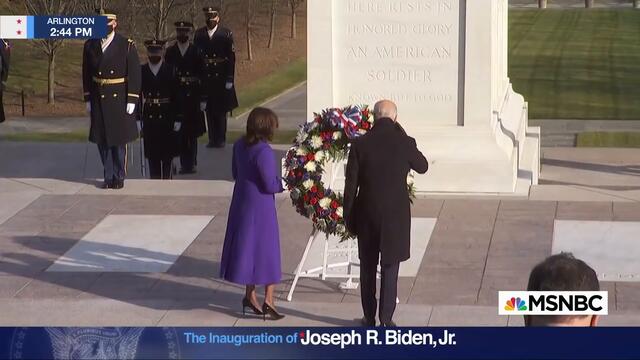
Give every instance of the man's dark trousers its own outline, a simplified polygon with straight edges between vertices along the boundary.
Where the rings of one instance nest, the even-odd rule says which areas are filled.
[[[227,111],[216,108],[215,102],[210,100],[207,105],[207,120],[208,132],[209,144],[212,144],[216,146],[220,146],[226,144],[227,120]]]
[[[98,148],[104,169],[104,178],[105,182],[110,183],[114,181],[124,181],[126,173],[126,145],[118,146],[111,146],[98,144]]]
[[[396,308],[397,290],[397,285],[399,269],[399,262],[392,264],[381,264],[381,280],[380,289],[379,318],[381,323],[386,323],[391,321]],[[361,299],[365,317],[370,320],[375,319],[377,302],[376,299],[376,277],[377,273],[378,257],[363,258],[360,259],[360,273]]]
[[[184,135],[181,138],[182,143],[181,146],[180,159],[181,169],[188,171],[192,171],[197,164],[198,138]]]

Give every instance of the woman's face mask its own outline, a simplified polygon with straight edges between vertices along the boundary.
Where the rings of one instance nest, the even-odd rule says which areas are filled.
[[[179,42],[181,43],[185,43],[189,40],[189,36],[187,35],[179,35],[176,37]]]

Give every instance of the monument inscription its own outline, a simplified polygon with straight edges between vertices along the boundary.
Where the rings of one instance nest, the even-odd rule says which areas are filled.
[[[383,98],[391,99],[398,104],[404,119],[411,120],[410,127],[415,130],[441,125],[458,125],[460,115],[459,90],[463,73],[460,67],[460,1],[445,0],[348,0],[334,2],[334,82],[341,84],[335,90],[336,101],[341,105],[356,104],[372,104]]]

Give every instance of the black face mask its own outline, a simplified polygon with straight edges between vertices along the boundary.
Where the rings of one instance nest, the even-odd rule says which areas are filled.
[[[178,42],[183,43],[184,43],[188,42],[189,38],[189,36],[187,35],[179,35],[175,38],[177,38]]]
[[[207,26],[212,29],[213,28],[217,25],[218,25],[218,21],[212,18],[208,18],[210,19],[207,19]]]
[[[113,25],[108,25],[107,28],[107,35],[110,35],[114,30],[114,29]]]
[[[153,64],[157,64],[161,61],[162,57],[162,56],[157,55],[153,55],[148,57],[150,63]]]

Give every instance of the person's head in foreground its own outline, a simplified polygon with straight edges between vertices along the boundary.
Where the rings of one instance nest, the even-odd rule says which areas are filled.
[[[248,145],[254,145],[262,141],[268,142],[272,141],[275,131],[279,125],[278,117],[273,111],[267,108],[259,107],[253,109],[249,115],[247,122],[245,140]]]
[[[599,291],[600,288],[596,273],[592,268],[583,261],[575,258],[571,253],[562,253],[548,257],[542,262],[535,266],[531,272],[527,288],[528,291]],[[524,318],[525,322],[525,326],[571,326],[582,327],[597,326],[598,315],[526,315]]]
[[[376,103],[374,107],[374,119],[376,120],[386,118],[390,119],[395,122],[397,121],[397,107],[395,103],[389,100],[381,100]]]

